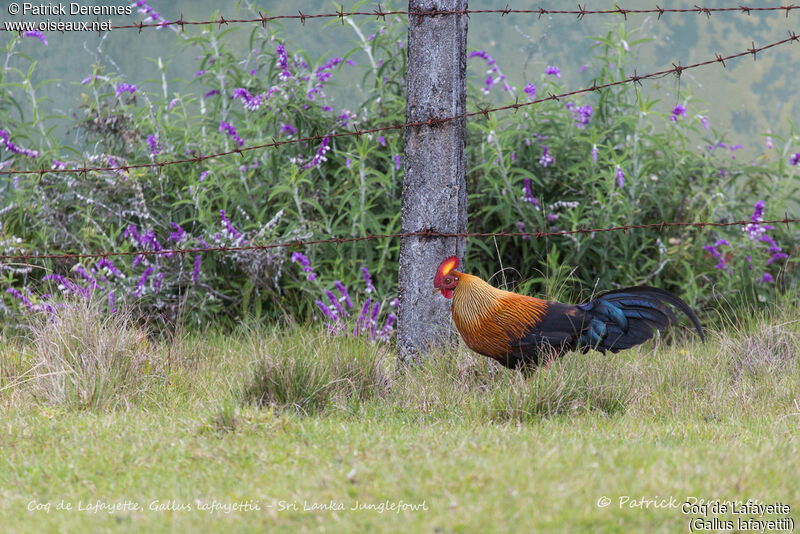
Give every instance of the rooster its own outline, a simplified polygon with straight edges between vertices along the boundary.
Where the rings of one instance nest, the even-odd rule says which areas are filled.
[[[439,291],[446,299],[452,299],[451,311],[455,325],[468,347],[478,353],[492,358],[509,368],[529,371],[543,363],[547,365],[555,358],[570,350],[580,349],[585,353],[591,348],[604,353],[607,349],[615,353],[642,343],[653,336],[655,329],[662,331],[671,323],[678,323],[675,314],[667,304],[674,306],[687,315],[704,341],[703,329],[696,315],[684,301],[669,292],[653,287],[639,286],[609,291],[586,303],[575,305],[543,300],[498,289],[475,276],[457,271],[459,260],[453,256],[444,260],[440,265],[434,279],[434,294]]]

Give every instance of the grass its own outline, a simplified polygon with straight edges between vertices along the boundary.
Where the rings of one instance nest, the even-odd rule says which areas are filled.
[[[573,353],[528,379],[499,367],[457,345],[418,366],[398,370],[390,348],[327,335],[311,327],[286,331],[246,328],[232,334],[183,334],[155,342],[124,316],[107,320],[89,308],[65,309],[55,321],[36,325],[26,339],[0,340],[0,522],[6,532],[112,530],[157,532],[214,531],[352,532],[356,531],[473,532],[512,531],[687,532],[691,522],[715,516],[680,509],[686,500],[783,502],[795,510],[800,504],[797,432],[800,428],[800,328],[796,309],[732,320],[702,346],[690,338],[672,345],[653,343],[615,355]],[[380,510],[385,504],[419,509]],[[755,515],[717,515],[733,521]],[[611,499],[608,507],[597,506],[602,496]]]

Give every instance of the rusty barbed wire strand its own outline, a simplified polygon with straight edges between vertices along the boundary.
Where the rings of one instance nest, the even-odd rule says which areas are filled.
[[[800,9],[800,5],[792,4],[767,7],[751,7],[747,6],[727,7],[704,7],[696,5],[691,8],[663,8],[659,6],[647,9],[625,9],[617,4],[613,9],[591,10],[578,3],[578,9],[571,10],[538,8],[532,9],[510,9],[508,5],[503,9],[431,10],[427,11],[385,10],[378,3],[378,8],[372,11],[343,11],[314,14],[308,14],[300,11],[295,15],[264,15],[259,11],[259,17],[251,18],[234,18],[226,19],[223,15],[216,19],[200,21],[188,21],[183,19],[183,14],[178,20],[147,23],[142,22],[124,25],[111,25],[110,30],[129,29],[137,29],[140,33],[146,28],[163,28],[169,26],[179,26],[182,31],[185,26],[208,25],[215,25],[219,26],[233,24],[258,23],[265,27],[270,22],[281,20],[298,20],[303,26],[307,20],[339,18],[344,24],[344,17],[367,16],[385,20],[386,16],[400,15],[421,17],[423,16],[497,14],[504,16],[512,14],[521,15],[536,15],[540,18],[546,15],[575,15],[580,21],[587,15],[621,15],[627,20],[627,15],[657,14],[659,21],[664,14],[687,13],[695,13],[710,18],[713,13],[737,13],[749,16],[755,12],[783,12],[788,19],[789,12]],[[0,31],[23,31],[7,29],[3,26]]]
[[[672,68],[638,76],[634,68],[634,74],[624,79],[599,85],[595,82],[592,86],[555,95],[549,92],[549,96],[522,103],[517,100],[512,104],[491,108],[479,108],[475,111],[440,118],[434,117],[421,121],[401,123],[361,130],[330,133],[279,141],[273,136],[271,142],[238,148],[212,154],[199,154],[194,157],[158,162],[128,164],[116,166],[92,167],[82,167],[70,169],[8,170],[0,170],[0,175],[13,175],[36,174],[41,176],[48,173],[65,173],[82,174],[101,171],[128,172],[132,169],[145,168],[161,168],[165,166],[186,163],[199,163],[206,160],[266,148],[274,148],[279,151],[280,146],[321,140],[325,138],[334,138],[365,135],[392,130],[424,126],[434,127],[446,122],[474,117],[480,115],[487,117],[489,113],[513,109],[517,111],[521,108],[552,100],[558,101],[563,98],[630,83],[641,84],[642,80],[661,78],[674,73],[679,79],[684,71],[716,63],[722,64],[723,69],[727,67],[726,62],[741,57],[752,55],[754,60],[759,52],[789,43],[800,41],[800,35],[789,30],[789,37],[757,48],[754,43],[746,51],[726,56],[715,54],[716,58],[684,66],[674,63]]]
[[[384,239],[405,238],[412,237],[439,238],[462,237],[468,238],[489,237],[533,237],[538,238],[579,234],[588,234],[617,231],[625,232],[638,229],[656,228],[661,230],[672,227],[698,227],[702,229],[706,227],[723,227],[774,224],[786,224],[800,222],[800,218],[789,218],[787,214],[783,219],[768,220],[755,222],[751,220],[741,220],[726,222],[672,222],[664,221],[656,223],[633,224],[601,228],[581,228],[573,230],[522,232],[463,232],[459,233],[437,232],[430,230],[389,234],[374,234],[356,237],[316,239],[254,245],[224,246],[201,248],[168,249],[129,251],[106,251],[86,253],[34,254],[0,255],[0,261],[12,262],[34,260],[61,259],[102,258],[125,256],[144,256],[200,254],[220,252],[226,253],[239,251],[262,250],[324,244],[337,244]]]

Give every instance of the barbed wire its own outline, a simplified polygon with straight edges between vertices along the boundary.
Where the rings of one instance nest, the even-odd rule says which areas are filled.
[[[789,30],[789,37],[757,48],[753,41],[750,49],[724,57],[717,53],[713,59],[687,65],[672,63],[672,68],[638,76],[635,68],[633,75],[617,81],[600,84],[595,83],[589,87],[558,94],[553,94],[527,102],[519,102],[518,97],[513,104],[490,108],[479,108],[475,111],[444,117],[432,117],[422,121],[399,123],[369,129],[321,134],[293,139],[277,140],[273,136],[271,142],[228,150],[212,154],[201,154],[188,158],[158,162],[128,164],[116,166],[92,167],[82,167],[70,169],[0,170],[0,175],[13,175],[36,174],[41,176],[48,173],[65,173],[82,174],[103,171],[128,172],[133,169],[144,168],[161,168],[165,166],[188,163],[198,163],[211,159],[266,148],[274,148],[278,151],[282,145],[320,141],[325,138],[334,138],[367,135],[386,131],[425,126],[434,127],[446,122],[482,115],[488,119],[488,114],[512,109],[516,112],[521,108],[552,100],[559,101],[564,98],[630,83],[641,84],[642,80],[661,78],[674,73],[679,79],[684,71],[716,63],[726,68],[726,62],[741,57],[752,55],[754,60],[759,52],[789,43],[800,41],[800,35]]]
[[[440,232],[429,230],[389,234],[374,234],[356,237],[315,239],[311,240],[300,240],[276,243],[198,248],[187,248],[127,251],[110,251],[79,253],[0,255],[0,261],[14,262],[31,260],[105,258],[123,256],[146,256],[199,254],[220,252],[227,253],[241,251],[263,250],[324,244],[333,244],[338,245],[346,243],[384,239],[419,237],[430,239],[460,237],[468,238],[491,237],[530,237],[539,238],[580,234],[590,234],[617,231],[627,232],[638,229],[658,229],[663,232],[664,228],[679,227],[698,227],[702,229],[706,227],[757,226],[768,224],[786,224],[800,222],[800,218],[789,218],[786,213],[784,219],[767,220],[763,221],[741,220],[725,222],[702,221],[698,222],[672,222],[664,221],[656,223],[633,224],[601,228],[581,228],[570,230],[523,232]]]
[[[727,7],[704,7],[696,5],[691,8],[662,8],[656,4],[656,8],[642,9],[626,9],[616,4],[613,9],[591,10],[578,4],[578,9],[569,10],[537,8],[533,9],[512,9],[507,4],[504,9],[429,10],[425,11],[393,10],[384,10],[379,3],[378,8],[372,11],[353,11],[345,12],[342,7],[336,12],[309,14],[300,11],[295,15],[266,15],[259,12],[259,17],[249,18],[226,18],[222,16],[215,19],[196,21],[184,20],[182,13],[179,19],[172,21],[163,21],[148,23],[141,22],[124,25],[111,25],[110,30],[129,29],[138,29],[140,33],[146,28],[161,28],[169,26],[178,26],[183,30],[185,26],[208,25],[220,26],[233,24],[258,23],[264,27],[271,22],[283,20],[298,20],[304,25],[307,20],[339,18],[343,24],[346,17],[369,16],[384,20],[388,16],[396,16],[400,15],[419,17],[448,15],[499,14],[503,16],[514,14],[521,15],[536,15],[540,18],[547,15],[575,15],[580,21],[587,15],[621,15],[627,20],[627,15],[657,14],[659,21],[664,14],[687,13],[695,13],[710,18],[713,13],[738,13],[750,16],[754,12],[783,12],[787,18],[791,11],[800,9],[800,5],[793,4],[767,7],[751,7],[747,6]],[[0,31],[22,31],[0,27]]]

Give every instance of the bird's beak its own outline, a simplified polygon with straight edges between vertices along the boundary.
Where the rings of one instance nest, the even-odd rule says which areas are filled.
[[[434,289],[432,294],[436,294],[436,293],[441,291],[441,289],[440,288],[436,288]]]

